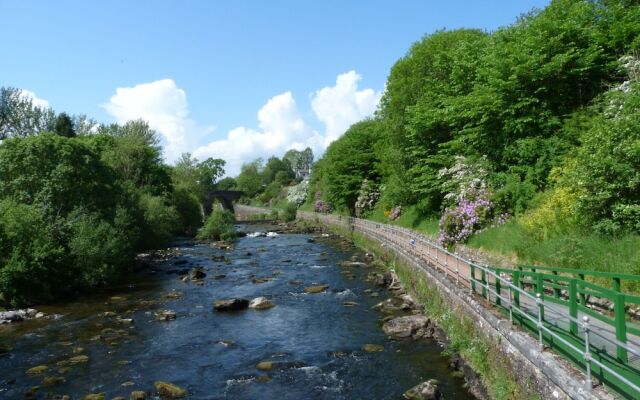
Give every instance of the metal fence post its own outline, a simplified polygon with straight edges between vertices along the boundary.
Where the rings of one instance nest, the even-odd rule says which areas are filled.
[[[513,308],[512,291],[512,287],[510,284],[509,289],[509,313],[510,323],[513,324]]]
[[[616,339],[620,342],[626,344],[627,340],[626,325],[625,300],[625,295],[619,293],[615,295],[614,302],[614,307]],[[620,362],[627,364],[628,358],[627,350],[624,346],[617,345],[617,356]]]
[[[538,331],[539,346],[539,350],[542,351],[544,350],[542,323],[542,307],[543,307],[540,293],[536,293],[536,303],[538,307],[538,321],[537,325]]]
[[[571,278],[569,285],[569,311],[571,318],[569,323],[570,327],[570,332],[575,335],[578,335],[578,326],[577,322],[578,314],[578,308],[577,285],[577,281],[575,278]]]
[[[448,253],[445,253],[445,278],[449,279],[448,278],[449,274],[449,269],[448,265],[449,255]]]
[[[592,390],[591,365],[590,343],[589,330],[589,317],[584,315],[583,320],[583,326],[585,333],[585,351],[584,356],[586,371],[586,380],[585,385],[587,390]]]
[[[475,287],[476,283],[475,274],[475,267],[472,260],[469,262],[470,272],[470,294],[476,293],[475,292]]]

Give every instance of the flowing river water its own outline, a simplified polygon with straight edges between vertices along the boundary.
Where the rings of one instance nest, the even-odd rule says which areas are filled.
[[[127,283],[68,303],[39,307],[41,311],[59,318],[0,325],[0,398],[60,398],[64,394],[75,400],[91,393],[105,393],[106,400],[120,395],[127,399],[132,391],[139,390],[154,394],[154,381],[168,381],[188,390],[189,398],[204,399],[400,399],[406,390],[433,377],[440,382],[440,389],[446,399],[473,398],[463,386],[463,378],[451,373],[449,360],[438,343],[430,339],[399,341],[388,340],[381,329],[383,314],[371,308],[391,294],[365,280],[371,268],[349,268],[348,274],[337,263],[363,254],[343,239],[304,234],[282,234],[277,237],[240,238],[233,249],[227,250],[189,241],[175,242],[175,255],[133,275]],[[276,306],[267,310],[247,310],[225,313],[213,311],[212,304],[214,300],[238,297],[250,299],[266,295]],[[180,275],[199,265],[207,275],[200,282],[182,281]],[[155,314],[162,310],[175,310],[176,320],[158,321]],[[303,288],[316,284],[330,285],[324,293],[306,294]],[[245,231],[269,231],[277,227],[262,225],[240,226]],[[260,372],[255,366],[262,361],[274,361],[275,369]],[[384,351],[363,352],[364,344],[383,345]],[[33,366],[47,366],[47,370],[38,374],[26,374]],[[344,302],[356,302],[350,307],[345,307]]]

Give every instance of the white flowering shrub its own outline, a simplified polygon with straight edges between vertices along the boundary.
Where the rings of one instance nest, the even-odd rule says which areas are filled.
[[[372,210],[379,199],[381,194],[379,186],[368,180],[364,179],[361,185],[355,205],[356,216],[360,217],[365,215]]]
[[[289,203],[293,203],[299,206],[303,204],[306,200],[308,193],[309,184],[309,180],[306,179],[297,185],[293,186],[289,188],[287,196],[287,200]]]

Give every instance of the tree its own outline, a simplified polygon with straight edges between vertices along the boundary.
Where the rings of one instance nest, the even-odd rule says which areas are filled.
[[[294,173],[289,163],[282,160],[277,157],[273,156],[268,159],[266,164],[263,170],[263,184],[268,185],[276,180],[276,176],[280,173],[281,181],[289,180],[294,178]],[[281,186],[284,183],[280,183]]]
[[[172,192],[171,181],[168,169],[163,165],[162,152],[158,135],[144,120],[134,120],[123,125],[113,124],[101,129],[102,135],[97,137],[91,136],[82,138],[98,146],[103,160],[118,173],[119,179],[136,188],[146,188],[156,195]]]
[[[380,122],[376,120],[365,120],[351,126],[342,137],[332,143],[327,150],[323,159],[323,171],[326,191],[325,196],[334,206],[347,209],[353,214],[355,210],[355,204],[361,184],[365,178],[376,183],[380,181],[381,174],[376,167],[380,159],[375,150],[376,144],[381,138]]]
[[[70,138],[71,137],[75,137],[76,135],[74,128],[72,119],[65,113],[60,113],[56,118],[54,125],[54,132],[59,135]]]
[[[203,197],[210,191],[214,189],[217,181],[225,172],[224,168],[225,162],[224,160],[220,159],[207,158],[206,160],[197,164],[197,179],[200,193]]]
[[[24,95],[23,91],[15,88],[7,87],[2,87],[0,90],[0,140],[13,137],[23,137],[37,134],[43,131],[52,130],[55,119],[55,113],[49,108],[40,107],[34,105],[30,97]]]
[[[263,186],[262,185],[263,181],[262,177],[263,163],[262,159],[257,159],[252,162],[247,164],[242,164],[241,171],[236,180],[238,190],[243,191],[247,197],[252,198],[263,190]]]
[[[283,157],[283,162],[288,162],[294,173],[296,179],[302,179],[310,173],[314,158],[313,152],[311,148],[307,147],[304,151],[300,151],[293,149],[287,151]]]

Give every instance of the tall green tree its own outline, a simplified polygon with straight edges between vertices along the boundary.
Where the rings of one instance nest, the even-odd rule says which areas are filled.
[[[60,113],[56,118],[54,125],[54,132],[59,135],[70,138],[71,137],[75,137],[76,135],[72,119],[65,113]]]

